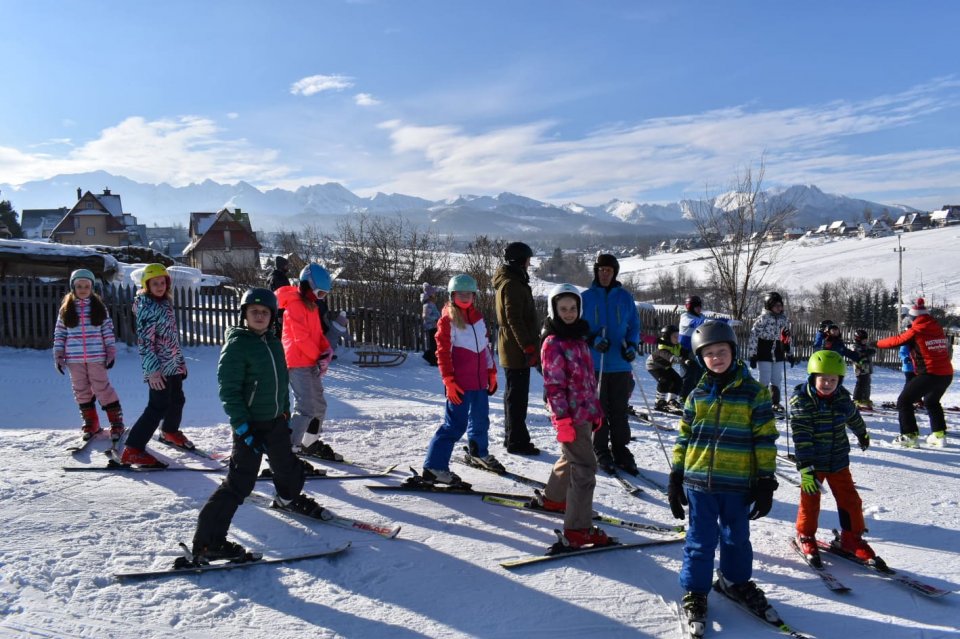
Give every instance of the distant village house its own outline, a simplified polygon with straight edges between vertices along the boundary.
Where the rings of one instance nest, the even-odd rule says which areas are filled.
[[[187,264],[206,273],[225,275],[232,269],[259,268],[259,253],[262,247],[251,227],[249,215],[236,208],[231,211],[226,207],[217,212],[191,212],[189,229],[190,242],[182,253]]]
[[[120,196],[111,192],[109,188],[104,188],[102,194],[82,193],[79,187],[77,191],[78,200],[50,233],[50,240],[57,243],[77,245],[128,246],[141,246],[146,244],[144,225],[138,225],[135,216],[123,212]]]
[[[931,213],[930,218],[930,225],[937,227],[945,227],[960,224],[960,205],[945,205],[942,209]]]

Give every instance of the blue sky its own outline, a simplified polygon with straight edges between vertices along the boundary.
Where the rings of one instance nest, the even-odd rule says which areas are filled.
[[[885,202],[932,208],[960,201],[960,58],[956,46],[960,2],[723,2],[564,0],[328,0],[119,2],[111,0],[0,0],[3,30],[0,45],[0,183],[18,184],[59,174],[104,170],[144,182],[246,181],[262,189],[336,181],[362,196],[381,191],[438,198],[509,191],[557,203],[599,204],[613,198],[655,203],[715,193],[729,187],[740,170],[765,158],[765,185],[816,184],[826,191]]]

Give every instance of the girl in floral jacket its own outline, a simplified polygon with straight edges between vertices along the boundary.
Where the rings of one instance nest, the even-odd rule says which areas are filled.
[[[603,413],[599,401],[592,357],[586,340],[590,327],[582,317],[582,300],[577,287],[563,283],[551,289],[548,299],[548,318],[545,323],[545,337],[540,350],[546,398],[562,453],[554,466],[543,493],[538,499],[539,505],[548,510],[565,513],[562,544],[576,548],[588,545],[606,545],[612,542],[604,531],[592,525],[592,503],[596,481],[597,459],[593,449],[592,432],[602,423]]]
[[[172,281],[163,264],[150,264],[144,268],[141,278],[141,286],[133,305],[138,343],[144,378],[150,387],[148,405],[132,427],[120,459],[121,463],[142,466],[157,466],[162,464],[154,456],[145,451],[145,446],[162,422],[160,440],[175,447],[192,449],[193,445],[179,429],[185,400],[182,385],[187,376],[187,369],[181,349],[172,300]]]
[[[73,393],[78,404],[83,421],[82,431],[84,439],[88,439],[101,431],[95,401],[99,400],[111,424],[111,437],[113,441],[118,441],[124,430],[123,418],[119,398],[109,379],[107,370],[113,366],[115,358],[115,338],[113,324],[101,299],[94,291],[94,274],[86,269],[77,269],[70,276],[70,290],[63,298],[54,333],[54,356],[56,369],[62,374],[65,366],[69,371]]]

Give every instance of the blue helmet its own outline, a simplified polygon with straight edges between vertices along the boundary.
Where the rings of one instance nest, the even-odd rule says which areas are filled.
[[[329,272],[323,267],[315,263],[310,263],[302,269],[299,278],[301,282],[306,282],[315,293],[318,291],[329,292],[331,289],[331,278]]]
[[[91,284],[95,284],[95,276],[90,270],[86,269],[77,269],[71,273],[69,280],[69,284],[71,289],[73,289],[75,281],[78,279],[86,279],[90,280]]]
[[[467,292],[478,293],[478,287],[475,279],[471,276],[467,274],[459,274],[454,276],[449,280],[448,287],[448,292],[452,294],[456,292]]]

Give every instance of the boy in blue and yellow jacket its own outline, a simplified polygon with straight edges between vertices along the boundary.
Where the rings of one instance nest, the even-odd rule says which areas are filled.
[[[668,490],[671,509],[676,518],[684,519],[684,505],[689,505],[689,522],[679,583],[684,589],[683,607],[689,624],[705,624],[708,593],[712,582],[715,549],[720,545],[720,565],[716,587],[755,610],[762,611],[768,607],[764,594],[751,579],[753,558],[750,540],[749,521],[766,515],[770,511],[777,483],[775,475],[777,429],[769,390],[751,377],[743,363],[737,359],[736,334],[728,324],[709,320],[695,330],[692,341],[695,356],[707,372],[687,398],[673,455],[673,465]]]

